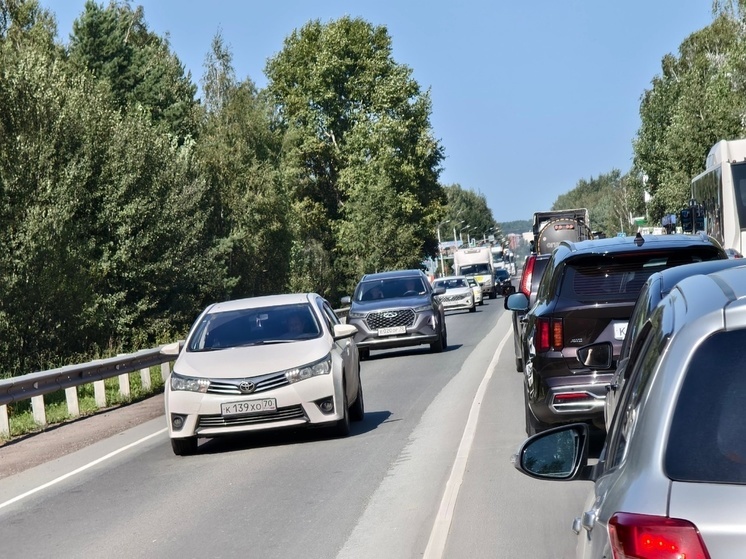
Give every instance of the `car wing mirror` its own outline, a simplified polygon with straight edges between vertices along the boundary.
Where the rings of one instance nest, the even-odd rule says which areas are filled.
[[[515,467],[527,476],[543,480],[554,481],[589,480],[593,474],[592,468],[588,466],[589,448],[589,434],[588,425],[577,423],[555,428],[542,432],[527,439],[521,446],[519,450],[511,459]]]
[[[342,339],[354,336],[358,331],[357,327],[353,325],[349,324],[335,324],[333,327],[333,336],[334,340]]]
[[[347,305],[351,304],[351,300],[350,296],[345,296],[341,298],[341,304],[346,305]]]
[[[511,294],[504,299],[504,308],[507,310],[522,312],[526,312],[529,308],[528,299],[525,294],[520,292]]]
[[[602,370],[611,369],[613,362],[613,345],[609,342],[602,342],[581,347],[577,349],[577,358],[582,364],[591,369],[598,370]]]

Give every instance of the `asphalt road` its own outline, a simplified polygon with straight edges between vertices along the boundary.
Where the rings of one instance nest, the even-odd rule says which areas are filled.
[[[544,483],[522,476],[510,465],[510,457],[524,438],[520,373],[515,373],[510,320],[499,299],[489,300],[475,313],[448,313],[449,349],[442,354],[430,354],[426,347],[402,351],[374,352],[362,369],[367,414],[346,439],[329,439],[317,432],[276,433],[204,442],[196,456],[176,457],[170,452],[163,415],[86,445],[78,443],[73,452],[52,454],[29,469],[20,468],[0,479],[0,538],[3,557],[115,557],[410,558],[573,558],[575,537],[569,528],[573,517],[581,514],[590,483]],[[44,448],[51,449],[67,427],[51,431]],[[0,470],[9,451],[0,447]],[[74,427],[83,430],[87,419]]]

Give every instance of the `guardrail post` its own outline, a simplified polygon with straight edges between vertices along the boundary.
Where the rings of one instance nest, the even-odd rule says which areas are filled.
[[[39,425],[43,427],[47,425],[45,409],[44,399],[43,394],[39,396],[35,396],[31,398],[32,410],[33,417],[35,422]]]
[[[105,385],[103,379],[98,381],[94,381],[94,395],[96,404],[98,408],[105,408],[107,404],[106,399]]]
[[[165,383],[170,373],[170,364],[169,362],[165,362],[161,364],[161,374],[163,382]]]
[[[144,368],[140,370],[141,383],[143,390],[147,392],[151,389],[151,385],[150,368]]]
[[[129,375],[130,374],[126,373],[119,376],[119,391],[120,395],[124,398],[129,398],[130,394],[130,382]]]
[[[79,404],[77,392],[77,387],[70,387],[65,389],[66,401],[67,402],[68,414],[72,417],[77,417],[80,415],[79,408]]]
[[[0,436],[10,437],[10,428],[8,414],[7,409],[7,405],[0,405]]]

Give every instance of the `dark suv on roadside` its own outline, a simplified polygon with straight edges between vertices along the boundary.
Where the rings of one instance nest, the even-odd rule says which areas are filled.
[[[536,295],[540,281],[551,254],[541,254],[531,253],[526,259],[524,263],[520,280],[518,290],[526,296],[528,301],[527,309],[532,307],[536,299]],[[523,352],[521,346],[525,321],[525,317],[526,311],[514,311],[512,315],[514,348],[516,368],[517,372],[524,372]],[[509,311],[507,295],[504,300],[504,308]]]
[[[350,304],[347,323],[357,326],[358,332],[354,338],[362,360],[369,357],[370,350],[413,346],[429,344],[432,352],[442,352],[447,346],[447,334],[444,307],[436,296],[445,294],[445,287],[433,288],[424,272],[415,269],[384,272],[364,275],[356,287],[352,297],[342,297],[342,304]]]
[[[604,430],[604,400],[614,369],[592,370],[581,363],[577,356],[578,348],[606,340],[612,344],[614,360],[618,359],[631,313],[642,288],[650,274],[682,264],[727,258],[723,249],[714,239],[703,235],[652,235],[644,237],[638,234],[634,237],[620,237],[574,242],[563,241],[553,252],[538,288],[535,304],[529,308],[529,298],[522,292],[511,295],[506,304],[508,309],[525,313],[525,323],[522,331],[521,348],[524,367],[524,395],[526,430],[529,436],[558,424],[580,421],[590,422]]]

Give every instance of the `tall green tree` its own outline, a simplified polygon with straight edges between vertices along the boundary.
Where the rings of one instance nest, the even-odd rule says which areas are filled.
[[[454,184],[443,187],[446,193],[447,202],[445,218],[453,229],[459,231],[464,227],[469,227],[464,233],[482,240],[486,236],[493,235],[501,237],[502,233],[498,225],[495,221],[491,210],[488,206],[486,198],[483,194],[462,188],[460,184]],[[497,238],[499,243],[502,238]]]
[[[269,79],[268,91],[275,103],[284,128],[283,179],[290,192],[297,229],[294,254],[302,257],[292,262],[294,277],[328,296],[348,291],[363,272],[419,265],[424,255],[436,252],[435,227],[444,202],[443,192],[437,181],[444,152],[433,136],[429,121],[431,106],[429,97],[411,77],[411,69],[392,60],[390,36],[384,26],[373,26],[362,19],[345,17],[327,24],[312,20],[285,40],[283,50],[267,62],[266,73]],[[324,275],[313,277],[316,271]]]
[[[76,65],[108,83],[117,104],[124,109],[128,107],[145,109],[155,123],[161,124],[181,139],[197,133],[198,107],[195,99],[196,87],[176,55],[171,52],[168,40],[148,30],[144,17],[144,9],[140,6],[133,10],[128,2],[110,1],[107,7],[88,0],[82,14],[73,24],[73,32],[70,37],[69,53],[71,61]]]
[[[212,214],[209,220],[211,235],[220,242],[228,257],[228,273],[232,283],[230,297],[244,297],[284,291],[288,282],[289,255],[291,243],[288,220],[290,203],[281,183],[278,163],[281,144],[280,135],[273,130],[272,108],[249,79],[237,83],[232,65],[232,56],[219,33],[213,38],[212,49],[206,60],[203,84],[207,113],[198,149],[201,172],[207,182],[212,202]]]
[[[653,197],[648,210],[653,221],[659,221],[664,214],[676,212],[687,204],[691,196],[690,180],[704,169],[704,160],[709,148],[719,140],[739,137],[743,132],[742,116],[746,111],[746,93],[743,57],[746,52],[743,27],[740,22],[724,12],[718,15],[711,25],[692,34],[683,41],[679,49],[679,56],[667,55],[662,59],[662,73],[653,79],[652,88],[644,93],[640,107],[641,125],[634,143],[634,163],[637,174],[648,176],[647,187]]]

